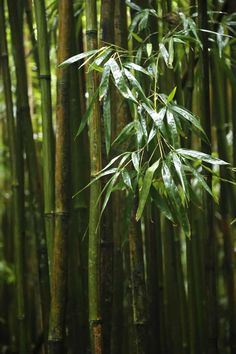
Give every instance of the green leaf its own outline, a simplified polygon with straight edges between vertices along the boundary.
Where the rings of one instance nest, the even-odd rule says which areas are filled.
[[[110,47],[105,47],[103,51],[100,53],[99,54],[93,63],[91,63],[91,65],[96,64],[94,65],[100,66],[101,66],[101,65],[106,58],[113,52],[113,49],[109,48]]]
[[[74,63],[78,61],[93,55],[99,52],[105,48],[106,47],[103,47],[99,49],[96,49],[81,53],[73,56],[61,63],[58,67],[63,67]]]
[[[109,87],[110,68],[110,66],[109,65],[105,65],[104,68],[101,80],[99,87],[99,100],[101,101],[104,96],[107,95],[107,94]]]
[[[148,57],[150,57],[152,53],[152,43],[147,43],[146,45],[146,49]]]
[[[100,173],[96,175],[96,176],[92,178],[90,182],[84,187],[73,195],[73,199],[75,197],[83,191],[90,186],[95,182],[102,178],[103,177],[111,174],[115,174],[118,170],[118,168],[112,168],[112,169],[104,171],[105,172],[98,172]]]
[[[76,138],[78,137],[83,130],[92,112],[93,108],[93,107],[98,96],[99,90],[100,89],[97,89],[89,104],[88,108],[82,118],[81,121],[78,131],[75,137]]]
[[[145,110],[151,117],[155,124],[159,129],[162,129],[163,124],[163,120],[166,112],[166,108],[165,107],[163,108],[158,112],[157,112],[152,108],[148,106],[144,103],[143,102],[142,106]]]
[[[129,137],[133,135],[135,131],[134,131],[136,124],[134,121],[125,126],[113,142],[112,145],[116,144],[120,144],[126,140]]]
[[[129,189],[132,191],[133,191],[133,189],[130,176],[127,170],[126,169],[122,171],[122,177],[125,184],[128,188]]]
[[[214,157],[208,154],[201,152],[193,150],[183,149],[177,149],[176,152],[186,157],[189,157],[195,159],[201,160],[208,163],[215,165],[228,165],[230,164],[220,159]]]
[[[149,194],[150,188],[152,184],[153,176],[155,172],[159,166],[161,160],[159,159],[151,166],[147,169],[144,177],[142,186],[139,198],[139,203],[136,215],[136,219],[137,221],[141,218],[147,199]]]
[[[167,99],[167,103],[171,102],[173,99],[176,93],[177,87],[178,86],[174,87],[174,88],[168,96]]]
[[[215,196],[213,194],[210,188],[206,182],[203,176],[198,172],[196,168],[194,168],[190,165],[186,166],[185,165],[185,169],[190,172],[192,173],[192,174],[196,179],[199,184],[212,196],[215,201],[217,201]]]
[[[103,116],[104,124],[105,142],[107,156],[109,154],[111,143],[111,105],[110,96],[110,92],[108,91],[104,98],[103,103]]]
[[[131,156],[132,162],[135,169],[139,174],[139,154],[137,152],[133,152]]]
[[[171,105],[170,107],[172,111],[173,111],[179,114],[180,117],[185,119],[190,122],[199,130],[205,135],[203,128],[201,126],[199,119],[186,109],[180,107],[176,105]]]
[[[99,174],[106,170],[111,166],[120,158],[123,156],[122,161],[124,157],[126,161],[127,159],[130,155],[130,153],[129,152],[125,152],[121,154],[115,157],[100,171],[99,171],[98,175]]]
[[[169,44],[169,49],[168,47],[169,53],[168,66],[169,68],[173,68],[174,54],[174,48],[173,41],[173,37],[170,37]]]
[[[137,64],[130,62],[129,63],[125,63],[124,66],[124,67],[135,70],[136,71],[137,71],[149,76],[149,77],[151,76],[150,73],[141,66]]]
[[[153,193],[153,198],[154,204],[158,207],[165,217],[174,223],[175,222],[171,211],[168,205],[168,201],[166,200],[165,196],[158,193],[158,191],[155,191],[154,195]]]
[[[173,164],[175,168],[177,174],[181,183],[183,190],[186,195],[187,199],[189,195],[188,190],[188,184],[185,173],[184,169],[183,164],[178,155],[174,153],[172,154],[173,158]]]
[[[150,104],[150,101],[146,96],[140,84],[137,80],[133,74],[126,69],[124,69],[124,72],[127,78],[130,82],[134,89],[136,89],[140,95],[143,101],[148,105]]]
[[[170,131],[172,142],[172,143],[175,148],[179,146],[179,138],[177,130],[177,128],[174,117],[173,113],[167,109],[167,120],[168,128]]]
[[[160,51],[165,63],[167,66],[168,68],[169,66],[169,54],[164,44],[162,43],[160,43],[159,46]]]
[[[134,39],[140,43],[143,43],[143,39],[136,33],[134,32],[130,32],[130,33]]]
[[[123,96],[124,97],[136,103],[137,103],[137,101],[130,90],[125,79],[125,75],[124,74],[121,70],[119,66],[116,61],[112,58],[110,58],[107,63],[107,65],[109,65],[113,76],[115,81],[115,84],[118,89]]]
[[[169,200],[173,207],[177,217],[178,221],[184,232],[187,237],[189,237],[191,233],[190,228],[189,222],[186,211],[182,204],[182,199],[179,193],[179,191],[177,187],[171,174],[170,168],[168,166],[166,162],[163,162],[162,171],[162,176],[164,184],[166,188],[166,191],[169,197]]]
[[[100,214],[99,221],[100,222],[102,215],[105,209],[110,198],[110,196],[113,190],[115,184],[120,174],[120,171],[117,171],[114,176],[110,179],[105,187],[106,188],[106,192]]]

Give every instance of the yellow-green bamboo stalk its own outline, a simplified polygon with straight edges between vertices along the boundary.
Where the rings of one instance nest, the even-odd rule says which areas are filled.
[[[19,118],[21,121],[24,146],[26,153],[27,163],[29,171],[29,180],[30,190],[32,194],[33,218],[35,230],[38,264],[38,270],[40,286],[40,293],[42,306],[43,326],[44,333],[46,337],[48,325],[49,303],[50,292],[46,241],[44,225],[42,214],[41,183],[39,175],[38,164],[36,154],[29,104],[28,93],[28,85],[23,37],[23,19],[19,13],[22,9],[18,10],[18,3],[12,0],[8,0],[8,5],[10,25],[15,67],[16,69],[17,89],[18,111]]]
[[[206,312],[205,316],[206,324],[206,350],[207,354],[217,354],[218,350],[217,335],[218,326],[217,325],[217,297],[216,280],[217,282],[216,273],[216,236],[214,218],[214,210],[212,198],[205,195],[204,201],[206,213],[202,232],[206,233],[205,234],[205,282],[206,282],[204,290],[206,295]],[[201,99],[201,112],[202,124],[210,143],[211,141],[211,128],[212,126],[210,104],[209,81],[209,55],[208,50],[209,46],[208,39],[208,33],[204,31],[201,32],[201,37],[203,48],[200,54],[201,81],[200,85]],[[199,27],[204,30],[208,30],[208,3],[204,0],[198,0],[198,5]],[[210,154],[211,152],[211,145],[202,142],[202,147],[203,151]],[[206,173],[206,177],[209,188],[212,188],[212,177],[210,173]]]
[[[38,54],[39,60],[39,74],[41,94],[41,109],[43,132],[43,167],[44,203],[45,225],[49,259],[50,262],[52,250],[54,227],[54,197],[55,191],[54,184],[55,186],[54,177],[54,138],[52,122],[52,113],[51,90],[51,82],[50,84],[51,77],[50,72],[49,51],[45,4],[44,0],[34,0],[34,4],[37,29]]]
[[[65,313],[67,288],[68,248],[69,226],[71,196],[69,175],[70,165],[70,129],[69,121],[70,117],[69,110],[69,68],[58,68],[57,75],[57,111],[56,150],[55,190],[55,230],[52,260],[51,285],[51,301],[49,331],[49,354],[55,354],[64,353],[65,327]],[[57,60],[59,64],[69,57],[71,53],[70,47],[71,25],[71,18],[73,11],[73,4],[72,0],[59,0],[58,5],[59,26],[58,45]]]
[[[100,208],[98,200],[101,190],[101,186],[100,181],[96,181],[91,185],[90,192],[89,226],[88,275],[89,316],[91,348],[91,354],[98,354],[102,353],[102,335],[101,312],[101,300],[100,296],[101,292],[100,283],[100,271],[101,267],[100,260],[100,229],[98,224],[99,220]],[[101,133],[99,107],[98,101],[96,99],[89,121],[89,134],[90,156],[90,169],[91,181],[101,169]],[[97,49],[97,21],[96,0],[86,0],[86,30],[87,50]],[[89,102],[92,98],[98,85],[96,73],[92,72],[87,75],[87,90],[89,97]]]
[[[26,317],[25,308],[25,298],[24,275],[24,240],[23,219],[24,201],[22,198],[22,188],[24,187],[20,182],[20,173],[19,169],[23,167],[18,165],[18,160],[19,154],[23,152],[18,151],[16,131],[14,120],[12,94],[11,81],[8,56],[8,52],[5,26],[4,7],[3,0],[0,0],[0,51],[3,80],[7,118],[8,138],[10,154],[11,168],[11,182],[13,202],[13,206],[14,226],[13,230],[14,234],[14,254],[16,283],[16,302],[18,329],[18,336],[19,354],[25,354],[28,352],[27,343]]]

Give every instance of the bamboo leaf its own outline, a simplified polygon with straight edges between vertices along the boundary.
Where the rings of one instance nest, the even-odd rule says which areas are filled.
[[[109,65],[105,65],[104,68],[101,80],[99,87],[99,100],[101,101],[106,94],[107,96],[107,94],[109,87],[110,68],[110,66]]]
[[[169,66],[169,54],[164,44],[162,43],[160,43],[159,46],[160,51],[165,63],[167,66],[168,68]]]
[[[124,67],[135,70],[136,71],[140,72],[150,77],[151,76],[150,73],[141,66],[137,64],[130,62],[127,63],[126,64],[125,62]]]
[[[124,97],[136,103],[137,103],[137,101],[128,87],[125,77],[119,66],[116,61],[112,58],[110,58],[107,63],[107,65],[109,65],[113,76],[115,81],[115,84],[118,89],[123,96]]]
[[[166,199],[164,195],[160,195],[158,192],[158,188],[153,195],[153,200],[155,205],[158,207],[165,217],[174,223],[174,219],[171,211],[168,205],[168,201]]]
[[[140,84],[137,80],[133,74],[126,69],[124,69],[124,72],[127,78],[130,82],[134,89],[136,89],[140,95],[143,101],[146,102],[147,105],[150,105],[150,101],[146,96]]]
[[[168,166],[166,162],[163,162],[162,171],[162,176],[164,184],[166,188],[166,191],[169,197],[170,202],[172,205],[177,216],[179,224],[181,225],[186,236],[189,237],[191,233],[190,228],[189,221],[187,216],[186,211],[182,204],[182,200],[177,187],[171,174],[170,168]]]
[[[205,135],[203,128],[201,126],[199,119],[186,109],[180,107],[176,105],[171,105],[170,107],[172,111],[173,111],[179,114],[180,117],[185,119],[190,122],[199,130]]]
[[[136,215],[136,219],[137,221],[141,218],[147,199],[149,194],[150,188],[152,184],[153,176],[155,172],[159,166],[161,160],[159,159],[151,166],[147,169],[144,177],[142,186],[139,198],[139,203]]]
[[[105,48],[106,47],[103,47],[99,49],[96,49],[81,53],[73,56],[69,58],[60,64],[59,65],[58,67],[63,67],[74,63],[78,61],[93,55],[99,52]]]
[[[173,113],[167,109],[167,119],[168,127],[170,131],[173,146],[175,147],[179,146],[179,137],[178,135],[177,128],[174,117]]]
[[[135,40],[140,43],[143,43],[143,39],[136,33],[132,31],[129,33],[133,36],[131,37],[134,37]]]
[[[99,90],[100,89],[97,89],[89,104],[89,106],[82,118],[81,121],[77,134],[76,134],[75,138],[77,138],[83,130],[92,112],[93,108],[93,107],[98,96]]]
[[[151,117],[155,124],[159,129],[162,129],[163,124],[163,120],[166,112],[166,108],[165,107],[163,108],[158,112],[155,111],[155,110],[144,103],[143,102],[142,106],[145,110]]]
[[[147,43],[146,45],[146,49],[148,57],[150,57],[152,53],[152,43]]]
[[[210,188],[206,182],[203,176],[198,172],[196,168],[194,168],[190,165],[186,166],[185,167],[186,170],[191,172],[192,174],[196,179],[201,186],[212,196],[215,201],[217,201],[216,197],[213,194]]]
[[[183,190],[188,198],[189,195],[188,188],[188,184],[185,173],[184,169],[183,164],[178,155],[174,153],[173,156],[173,163],[178,176],[180,176],[179,177]]]
[[[134,167],[137,172],[139,172],[139,154],[137,152],[133,152],[131,155],[132,162]]]
[[[129,174],[127,170],[126,169],[122,171],[122,177],[125,184],[128,188],[128,190],[129,188],[132,192],[133,190],[131,179]]]
[[[110,96],[110,92],[108,91],[104,98],[103,103],[103,118],[104,124],[105,142],[107,156],[109,154],[111,143],[111,105]]]
[[[216,165],[228,165],[230,164],[220,159],[214,157],[205,153],[193,150],[183,149],[177,149],[176,151],[180,154],[186,157],[188,157],[204,161],[205,162]]]
[[[175,86],[173,90],[171,92],[167,98],[167,103],[171,102],[174,98],[175,94],[176,94],[177,86]]]
[[[113,142],[112,145],[116,144],[120,144],[126,140],[129,137],[133,135],[134,135],[134,129],[136,125],[137,124],[133,121],[125,126],[117,137]]]

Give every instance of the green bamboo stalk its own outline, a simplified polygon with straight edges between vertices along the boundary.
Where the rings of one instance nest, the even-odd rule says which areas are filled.
[[[98,201],[101,190],[101,186],[100,181],[96,181],[91,185],[90,192],[89,226],[88,274],[89,318],[90,329],[91,349],[92,354],[98,354],[102,353],[102,335],[101,312],[101,304],[100,271],[101,267],[100,260],[100,228],[98,224],[99,220],[100,205]],[[101,170],[101,133],[99,107],[98,101],[96,101],[94,105],[89,124],[90,163],[90,175],[92,180],[97,173]],[[97,21],[96,0],[86,0],[86,30],[87,50],[97,49]],[[89,95],[89,101],[92,98],[98,85],[96,73],[89,73],[87,76],[87,91]]]
[[[26,2],[25,0],[25,8],[26,18],[28,26],[30,38],[32,46],[33,55],[34,59],[37,69],[39,68],[39,59],[37,42],[34,31],[33,15],[32,10],[32,2],[31,0],[27,0]]]
[[[10,73],[8,57],[8,53],[5,27],[4,6],[3,0],[0,0],[0,53],[2,61],[2,70],[7,118],[8,135],[11,165],[11,173],[13,202],[14,224],[14,259],[15,263],[16,285],[17,318],[19,325],[18,331],[19,351],[20,354],[24,354],[28,353],[27,340],[26,318],[25,307],[24,271],[24,243],[23,220],[24,200],[22,200],[22,190],[23,186],[20,182],[20,173],[19,169],[20,167],[17,161],[20,152],[17,149],[17,140],[14,121],[13,108]]]
[[[68,263],[68,308],[67,312],[68,322],[68,351],[75,353],[82,354],[87,352],[89,345],[89,333],[87,325],[88,321],[87,286],[87,278],[88,274],[87,267],[87,243],[87,237],[85,237],[88,221],[88,212],[89,190],[87,189],[80,193],[79,197],[71,199],[71,223],[68,254],[69,252]],[[76,140],[74,138],[81,120],[82,114],[83,87],[79,81],[81,73],[76,64],[70,67],[70,117],[71,161],[71,186],[73,195],[88,184],[88,174],[89,164],[87,150],[88,152],[88,142],[86,138],[87,132],[85,129]],[[75,28],[74,17],[70,18],[72,30],[71,31],[71,54],[73,55],[84,50],[81,47],[77,48]],[[82,36],[82,31],[77,35]]]
[[[220,206],[222,229],[224,239],[225,265],[225,272],[227,287],[228,304],[229,308],[230,343],[231,354],[236,354],[236,296],[235,269],[234,244],[232,232],[232,228],[230,225],[230,214],[229,207],[230,201],[232,210],[235,208],[234,193],[230,186],[221,181],[220,186]],[[224,94],[221,88],[222,79],[223,79],[218,60],[216,60],[216,53],[214,50],[211,57],[212,79],[213,94],[215,98],[215,102],[213,108],[217,132],[218,148],[219,153],[222,159],[228,161],[227,141],[226,136],[225,119],[226,113],[224,103]],[[220,175],[223,179],[230,179],[231,177],[227,170],[221,168]]]
[[[129,269],[123,269],[123,263],[124,252],[128,253],[125,247],[122,255],[122,241],[127,235],[124,224],[125,214],[125,197],[122,192],[116,191],[112,197],[113,217],[113,285],[112,314],[111,343],[111,354],[119,354],[121,346],[125,344],[124,336],[122,330],[123,328],[127,332],[128,320],[125,313],[126,306],[123,306],[123,294],[125,287],[124,271],[128,279]],[[127,37],[127,27],[126,4],[120,0],[115,2],[114,17],[114,36],[115,44],[123,48],[128,48]],[[126,124],[129,122],[129,112],[126,103],[117,91],[113,91],[114,115],[112,126],[112,137],[115,138]],[[132,337],[131,332],[129,337]],[[128,295],[126,298],[128,301]]]
[[[49,354],[58,354],[64,352],[65,328],[65,314],[67,286],[68,250],[69,225],[70,217],[70,197],[71,193],[70,186],[70,128],[69,121],[70,117],[69,110],[69,68],[58,68],[57,75],[57,121],[56,160],[55,183],[55,230],[52,261],[51,290],[51,304],[49,336]],[[57,60],[59,65],[61,63],[71,55],[71,43],[70,39],[71,33],[71,16],[73,16],[73,2],[70,0],[60,0],[58,3],[59,27]]]
[[[10,24],[15,67],[16,69],[17,89],[18,109],[18,114],[22,124],[22,132],[24,140],[24,144],[29,172],[29,184],[32,195],[33,211],[33,216],[35,231],[37,249],[38,265],[38,270],[40,286],[40,293],[42,305],[43,327],[45,338],[46,339],[48,325],[49,303],[50,292],[49,283],[48,263],[46,242],[44,226],[42,215],[41,185],[40,181],[36,154],[30,112],[28,96],[27,75],[24,49],[23,38],[23,23],[19,21],[21,17],[18,13],[17,4],[14,0],[8,0],[8,7]]]
[[[206,350],[207,354],[217,354],[218,350],[218,336],[217,332],[218,328],[217,323],[218,318],[217,315],[217,308],[216,267],[216,235],[214,221],[214,214],[213,201],[209,195],[205,197],[205,208],[206,212],[204,229],[205,237],[205,283],[206,305],[206,330],[207,346]],[[208,32],[201,32],[201,38],[203,49],[200,54],[201,76],[200,92],[202,93],[201,98],[201,109],[202,125],[207,135],[210,143],[211,141],[211,128],[212,124],[210,106],[209,81],[209,73]],[[207,12],[208,8],[207,2],[203,0],[198,0],[198,5],[199,27],[204,30],[208,30],[208,16]],[[211,153],[211,146],[202,141],[202,148],[204,152]],[[212,188],[212,178],[210,173],[206,173],[207,182],[210,188]]]
[[[51,259],[54,228],[54,201],[55,197],[54,195],[55,191],[54,184],[55,186],[54,175],[54,137],[52,121],[51,83],[50,85],[51,76],[50,73],[49,50],[45,4],[44,0],[34,0],[35,15],[36,19],[39,63],[39,74],[41,94],[41,109],[43,132],[43,166],[44,204],[45,226],[49,259],[49,263]]]
[[[112,221],[113,217],[112,200],[110,199],[102,217],[101,224],[101,297],[101,307],[103,323],[103,329],[102,333],[103,337],[103,350],[104,354],[110,354],[110,348],[111,330],[110,321],[112,309],[112,297],[113,293],[112,288],[113,281],[112,277],[113,253],[113,229]],[[114,43],[114,11],[115,5],[109,0],[101,0],[101,46],[105,45],[108,43]],[[107,165],[109,160],[107,154],[105,135],[105,122],[102,118],[101,130],[102,142],[102,165],[103,167]],[[113,112],[115,103],[114,91],[114,87],[111,87],[110,92],[111,102],[111,112]],[[102,190],[109,180],[105,177],[102,181]]]
[[[236,115],[236,99],[235,101],[236,93],[236,89],[235,85],[232,85],[231,89],[232,93],[232,100],[231,107],[232,117],[233,137],[233,161],[234,167],[236,164]],[[228,12],[231,13],[235,13],[236,11],[236,5],[235,1],[231,0],[229,1],[228,2]],[[230,47],[231,59],[232,57],[232,62],[236,60],[236,44],[232,43]],[[236,69],[235,64],[231,63],[231,69],[234,76],[235,78],[236,76]],[[235,29],[236,25],[235,27],[234,25],[234,31]],[[231,35],[234,36],[234,34]]]
[[[131,195],[130,200],[131,206],[131,210],[129,232],[129,250],[130,256],[131,278],[132,296],[133,318],[133,325],[135,330],[135,334],[136,354],[145,354],[149,352],[149,348],[147,308],[147,299],[145,279],[144,268],[143,247],[140,223],[136,222],[135,216],[137,208],[137,203],[135,198]]]

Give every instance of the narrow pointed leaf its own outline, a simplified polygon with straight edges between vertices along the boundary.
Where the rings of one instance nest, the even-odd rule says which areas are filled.
[[[60,64],[59,63],[59,67],[63,67],[74,63],[78,61],[93,55],[104,49],[104,46],[103,48],[97,49],[92,50],[75,55],[69,58]]]
[[[141,218],[147,199],[148,198],[150,189],[152,184],[153,176],[155,172],[159,166],[160,162],[160,159],[147,169],[144,177],[142,186],[139,198],[139,203],[136,215],[136,219],[137,221]]]
[[[189,157],[195,159],[201,160],[208,163],[216,165],[228,165],[230,164],[220,159],[214,157],[205,153],[193,150],[183,149],[177,149],[176,151],[180,154],[186,157]]]
[[[111,107],[110,96],[110,92],[108,91],[104,98],[103,103],[103,118],[104,124],[105,142],[107,156],[109,154],[111,143]]]
[[[75,137],[76,138],[78,137],[83,130],[92,112],[93,108],[93,107],[98,96],[99,90],[97,89],[89,104],[89,106],[82,118],[81,121],[78,131]]]

